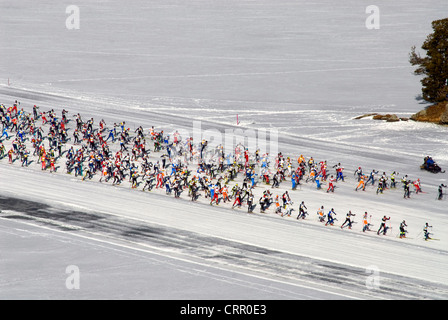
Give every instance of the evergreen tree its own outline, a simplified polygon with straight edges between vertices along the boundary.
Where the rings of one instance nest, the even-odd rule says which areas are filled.
[[[444,19],[438,20],[432,22],[433,33],[428,35],[421,48],[426,51],[426,56],[422,58],[415,50],[415,46],[411,47],[411,52],[409,56],[409,62],[418,68],[413,73],[417,75],[424,75],[425,77],[421,80],[422,86],[422,94],[424,99],[429,102],[440,102],[448,99],[448,18]]]

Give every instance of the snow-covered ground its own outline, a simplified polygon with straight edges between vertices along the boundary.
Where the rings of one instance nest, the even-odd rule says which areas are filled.
[[[331,2],[264,1],[188,1],[135,1],[128,3],[117,1],[80,1],[80,30],[67,30],[65,24],[67,3],[63,1],[21,1],[1,3],[0,37],[3,53],[0,62],[0,103],[10,105],[17,99],[28,113],[36,103],[42,111],[67,109],[71,114],[81,113],[85,118],[104,119],[107,124],[124,121],[132,128],[154,126],[167,132],[181,128],[192,131],[194,120],[201,121],[202,128],[224,133],[226,129],[279,129],[278,150],[295,159],[301,154],[332,165],[340,162],[346,169],[347,182],[338,182],[335,194],[328,194],[309,183],[292,192],[288,180],[275,193],[289,190],[296,207],[304,200],[311,216],[302,221],[278,215],[272,212],[248,214],[244,209],[231,210],[229,205],[210,206],[203,200],[193,204],[184,196],[177,200],[156,190],[149,193],[131,189],[127,184],[116,187],[65,175],[63,163],[56,174],[41,171],[36,162],[23,169],[18,162],[11,165],[5,159],[0,162],[0,188],[2,217],[1,221],[1,298],[101,298],[252,299],[410,298],[448,298],[448,232],[446,200],[436,201],[438,184],[446,182],[446,174],[431,174],[418,169],[425,155],[430,155],[444,168],[448,167],[447,128],[431,124],[408,122],[390,123],[352,118],[370,112],[393,113],[406,117],[426,106],[416,99],[421,86],[407,60],[411,45],[419,46],[431,30],[430,21],[442,18],[447,6],[444,0],[416,3],[411,1],[377,2],[381,15],[381,30],[368,30],[365,26],[367,4],[347,0],[340,7]],[[356,182],[352,172],[360,165],[366,170],[396,171],[422,181],[423,193],[404,200],[401,188],[376,195],[374,186],[355,193]],[[348,209],[357,214],[353,230],[322,226],[314,217],[319,206],[336,209],[340,225]],[[369,212],[376,230],[383,215],[391,216],[392,232],[387,236],[361,232],[361,214]],[[74,294],[65,287],[66,266],[79,265],[82,287]],[[373,267],[379,270],[380,287],[370,288],[366,283]],[[423,241],[422,230],[425,221],[432,225],[436,241]],[[404,219],[408,222],[409,239],[397,239],[398,225]],[[123,256],[136,264],[119,264]],[[142,269],[158,275],[142,277]],[[255,189],[259,195],[266,187],[261,185]],[[141,278],[152,286],[138,284]]]

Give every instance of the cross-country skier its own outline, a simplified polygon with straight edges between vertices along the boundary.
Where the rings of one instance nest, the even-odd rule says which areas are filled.
[[[314,167],[310,167],[310,172],[306,180],[306,182],[310,181],[314,182],[316,178],[317,172],[317,171]]]
[[[157,179],[156,189],[161,188],[163,188],[164,173],[161,171],[159,171],[156,177]]]
[[[79,132],[76,128],[73,134],[74,140],[74,144],[80,144],[81,142],[81,141],[79,137]]]
[[[38,115],[38,111],[36,111],[40,108],[35,105],[33,107],[33,114],[34,120],[37,120],[39,116]]]
[[[428,223],[426,223],[423,229],[425,242],[426,241],[432,239],[432,238],[428,235],[433,234],[429,232],[429,228],[432,228],[432,226],[429,226]]]
[[[24,166],[28,166],[28,153],[25,153],[23,154],[22,167]]]
[[[131,173],[131,187],[133,188],[137,188],[138,184],[138,178],[139,176],[137,171],[135,171]]]
[[[214,187],[213,185],[210,189],[211,198],[210,205],[214,204],[212,203],[215,202],[217,206],[218,204],[219,206],[219,194],[220,190],[218,186],[216,184]]]
[[[285,207],[287,203],[289,203],[291,201],[290,197],[287,190],[286,192],[285,190],[285,194],[284,192],[282,196],[283,206]]]
[[[366,176],[362,175],[360,175],[359,178],[359,182],[355,190],[356,191],[360,188],[362,187],[362,190],[365,191],[365,182]]]
[[[400,228],[399,226],[400,232],[400,238],[405,238],[406,236],[407,230],[404,228],[408,226],[407,225],[404,219],[400,224]]]
[[[2,145],[4,144],[0,142],[0,159],[2,159],[5,155],[6,149],[4,145]]]
[[[336,180],[333,176],[332,174],[329,180],[329,186],[326,192],[327,192],[327,193],[331,191],[332,192],[334,192],[334,184],[336,181]]]
[[[396,176],[395,177],[396,173],[395,170],[391,175],[390,180],[391,178],[390,188],[396,188],[396,180],[395,182]]]
[[[298,178],[294,172],[293,172],[291,176],[292,190],[296,190],[297,186],[297,180]]]
[[[386,217],[386,215],[384,215],[382,219],[382,222],[379,229],[378,229],[377,233],[379,236],[380,232],[382,232],[384,236],[385,235],[387,231],[388,227],[387,228],[386,223],[389,219],[390,221],[390,217]]]
[[[143,188],[143,191],[145,191],[147,187],[149,191],[151,191],[155,184],[154,182],[155,178],[153,174],[149,174],[151,175],[147,175],[145,180],[145,184]]]
[[[405,183],[408,179],[408,175],[404,175],[406,176],[403,176],[401,180],[402,184],[406,184]]]
[[[305,218],[307,214],[307,212],[305,211],[307,208],[304,203],[304,202],[303,200],[299,206],[299,213],[297,217],[297,219],[301,219],[299,218],[305,219]]]
[[[106,182],[107,182],[109,178],[108,177],[109,173],[108,166],[106,165],[104,165],[102,169],[101,175],[99,181],[100,182],[102,182],[103,177],[104,177]]]
[[[350,210],[349,211],[346,215],[346,219],[342,225],[341,224],[341,229],[344,228],[345,224],[348,223],[348,228],[351,229],[353,221],[351,219],[352,216],[355,216],[355,214],[352,214]]]
[[[317,210],[317,214],[318,216],[319,222],[323,222],[325,221],[324,206],[320,206],[322,207]]]
[[[367,215],[368,215],[366,211],[363,217],[363,227],[362,231],[364,232],[366,231],[370,231],[370,228],[369,228],[371,224],[369,223],[367,219]],[[370,217],[371,219],[371,214]]]
[[[379,178],[378,183],[377,191],[376,192],[377,194],[381,193],[381,195],[386,187],[386,178],[383,174],[383,176]]]
[[[343,170],[344,169],[339,162],[338,164],[333,166],[336,170],[337,175],[336,177],[336,181],[340,180],[344,181]]]
[[[120,184],[122,180],[120,175],[118,167],[116,167],[113,172],[113,175],[114,179],[112,184],[114,185],[119,184]]]
[[[413,184],[415,188],[415,193],[417,194],[421,192],[422,192],[420,179],[417,179],[417,180],[413,182]]]
[[[438,200],[442,200],[443,198],[443,188],[446,188],[447,186],[443,184],[440,184],[438,188]]]
[[[276,195],[274,202],[275,202],[275,213],[277,214],[281,214],[281,206],[280,204],[279,195]]]
[[[359,168],[355,170],[354,175],[356,175],[357,173],[358,177],[358,183],[363,175],[363,172],[361,167],[357,167]]]
[[[241,192],[238,190],[237,189],[235,196],[235,200],[232,206],[232,210],[235,206],[241,207]]]
[[[281,216],[291,216],[292,211],[294,211],[294,209],[292,207],[293,202],[292,201],[288,201],[283,205],[282,212]]]
[[[328,212],[327,217],[327,221],[325,225],[327,226],[328,224],[333,225],[334,225],[334,221],[337,220],[337,219],[332,216],[337,214],[335,213],[333,208]]]
[[[260,208],[260,212],[265,212],[265,210],[269,208],[273,201],[270,193],[269,190],[265,190],[259,200]],[[276,204],[277,208],[275,213],[281,213],[281,208],[283,208],[279,205],[277,207],[277,203],[279,204],[278,198],[278,194],[276,197]]]
[[[377,171],[373,169],[370,174],[368,180],[366,182],[367,185],[371,180],[371,184],[374,185],[375,181],[375,175],[378,174],[378,171]]]
[[[229,202],[230,202],[230,200],[228,194],[228,189],[227,185],[224,185],[221,189],[220,191],[223,197],[223,201],[224,203]]]
[[[204,139],[203,139],[201,143],[200,155],[200,159],[203,159],[203,153],[208,144],[208,141]]]
[[[410,198],[410,188],[411,180],[406,180],[403,182],[404,186],[403,184],[404,192],[404,198]]]
[[[273,181],[271,188],[278,188],[280,183],[280,177],[278,172],[274,174],[273,177],[272,181]]]
[[[322,175],[317,175],[319,176],[315,177],[316,186],[319,191],[321,188],[321,180],[323,179]]]
[[[112,142],[115,142],[116,131],[116,127],[114,125],[114,128],[109,131],[109,134],[106,140],[106,142],[110,139],[112,139]]]
[[[252,213],[256,205],[254,205],[254,196],[251,191],[248,196],[247,203],[248,209],[248,213]]]
[[[171,194],[172,190],[172,186],[171,182],[170,177],[165,177],[164,179],[165,187],[165,191],[167,195],[170,194]]]
[[[3,132],[0,138],[0,140],[4,137],[2,136],[6,136],[7,141],[9,138],[8,132],[7,129],[9,128],[5,127],[3,130]]]

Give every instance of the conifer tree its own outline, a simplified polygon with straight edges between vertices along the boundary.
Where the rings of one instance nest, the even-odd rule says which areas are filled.
[[[429,102],[440,102],[448,99],[448,18],[437,20],[432,22],[433,33],[428,35],[421,48],[426,51],[426,57],[421,57],[415,50],[415,46],[412,47],[409,56],[409,62],[418,68],[413,73],[417,75],[424,75],[425,77],[421,80],[422,86],[422,93],[423,99]]]

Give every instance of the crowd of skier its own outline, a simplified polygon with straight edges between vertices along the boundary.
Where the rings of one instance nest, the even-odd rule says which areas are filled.
[[[0,105],[2,132],[0,139],[0,160],[7,157],[10,164],[19,161],[22,167],[28,167],[35,161],[42,171],[48,171],[52,173],[64,171],[83,180],[91,180],[96,176],[99,182],[119,185],[126,181],[132,188],[147,191],[162,189],[168,194],[178,198],[185,193],[191,201],[197,201],[202,195],[210,205],[228,204],[232,209],[245,207],[251,214],[258,204],[261,212],[265,213],[269,210],[283,217],[291,217],[295,208],[287,189],[295,190],[305,184],[328,193],[334,193],[338,182],[346,182],[344,167],[339,163],[329,167],[326,161],[317,161],[312,157],[306,158],[301,154],[296,160],[278,153],[271,164],[269,154],[260,154],[259,150],[252,153],[243,145],[237,145],[233,154],[226,156],[222,146],[211,147],[206,140],[196,142],[190,137],[182,137],[177,131],[171,136],[152,127],[148,130],[140,126],[131,130],[124,121],[108,126],[102,118],[97,124],[93,118],[85,119],[78,113],[69,118],[65,109],[58,115],[54,110],[42,111],[35,104],[31,112],[25,112],[16,100],[12,106]],[[366,191],[366,186],[376,186],[376,193],[380,194],[396,188],[401,183],[404,198],[410,198],[413,186],[415,194],[423,192],[420,179],[411,180],[406,174],[397,182],[398,172],[386,173],[373,170],[367,173],[359,166],[353,173],[356,181],[353,191]],[[333,207],[326,214],[323,205],[316,212],[318,220],[327,226],[333,226],[337,220]],[[388,217],[384,216],[376,234],[386,234],[391,227]],[[362,232],[371,231],[371,216],[366,211],[362,218]],[[340,227],[352,229],[355,214],[349,211]],[[303,200],[297,208],[297,219],[305,219],[309,214]],[[401,221],[399,237],[406,238],[406,221]],[[430,226],[426,224],[423,231],[425,241],[430,239]],[[438,193],[438,200],[442,200],[446,186],[441,183]],[[264,189],[256,200],[254,191]],[[281,185],[284,192],[277,193]]]

